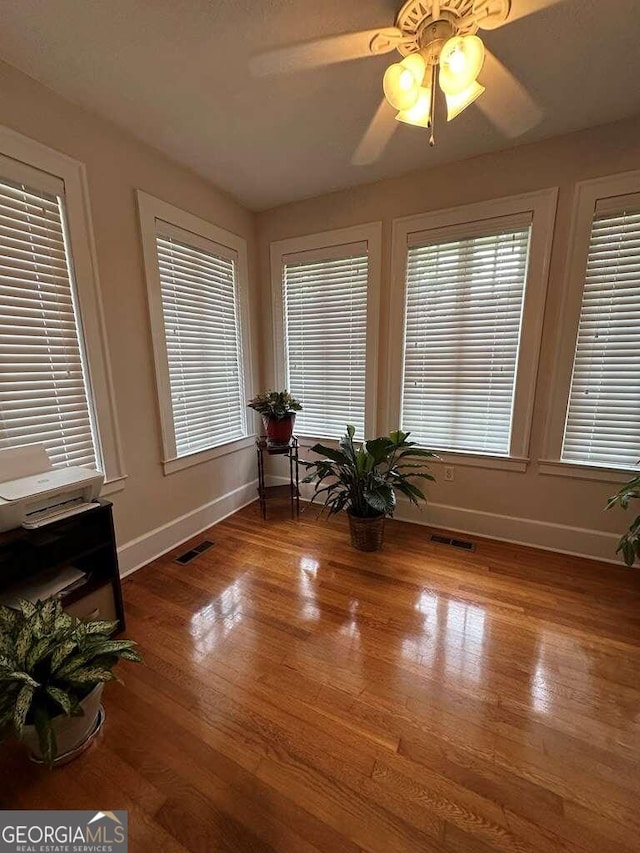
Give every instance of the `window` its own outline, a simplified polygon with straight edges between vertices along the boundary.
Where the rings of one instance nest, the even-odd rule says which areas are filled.
[[[480,226],[481,234],[442,241],[442,234],[432,242],[420,241],[408,249],[402,428],[410,431],[421,444],[429,447],[503,454],[509,453],[515,381],[531,228],[529,214],[524,221]]]
[[[640,458],[640,194],[623,198],[607,198],[597,203],[590,237],[562,453],[562,461],[628,468],[634,467]]]
[[[244,321],[247,309],[243,302],[246,273],[246,247],[240,238],[140,192],[139,197],[164,443],[166,473],[236,448],[247,436],[246,411]]]
[[[89,464],[100,466],[105,476],[104,495],[123,489],[125,477],[100,298],[85,167],[81,163],[0,125],[0,180],[2,187],[0,242],[3,270],[0,287],[0,374],[0,445],[4,448],[43,440],[56,465]]]
[[[79,465],[101,468],[94,428],[68,249],[65,233],[64,184],[34,171],[25,181],[0,180],[0,363],[2,367],[2,384],[0,388],[0,448],[43,442],[54,466]]]
[[[545,191],[397,220],[394,224],[390,340],[398,359],[390,359],[390,383],[397,402],[390,410],[390,428],[400,423],[423,446],[456,454],[474,464],[490,464],[486,457],[504,459],[500,466],[522,470],[526,462],[557,192]]]
[[[308,437],[339,438],[345,433],[347,423],[355,425],[357,437],[371,436],[374,430],[375,362],[380,226],[363,226],[356,228],[272,244],[274,288],[280,353],[280,384],[301,400],[304,409],[296,416],[296,432]]]
[[[628,470],[637,468],[640,457],[640,180],[640,170],[578,182],[575,191],[562,303],[558,319],[555,359],[545,439],[545,457],[538,465],[540,473],[615,483],[624,479]]]

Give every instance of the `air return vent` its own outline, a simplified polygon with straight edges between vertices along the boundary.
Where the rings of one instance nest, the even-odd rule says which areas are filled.
[[[476,546],[473,542],[466,540],[454,538],[438,534],[432,534],[430,537],[430,541],[435,543],[457,548],[462,550],[471,551],[475,551]]]
[[[208,540],[204,540],[192,549],[175,558],[174,562],[184,565],[190,562],[207,550],[212,547],[215,543]]]

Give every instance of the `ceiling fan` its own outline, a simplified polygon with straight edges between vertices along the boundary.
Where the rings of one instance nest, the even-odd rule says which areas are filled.
[[[435,145],[435,128],[438,110],[437,89],[442,91],[446,102],[447,120],[451,121],[474,102],[501,132],[510,137],[520,136],[539,122],[542,112],[532,97],[517,79],[486,47],[477,34],[479,30],[492,30],[562,1],[558,0],[407,0],[398,13],[394,27],[343,34],[277,49],[254,56],[251,61],[251,72],[260,76],[304,70],[369,56],[376,56],[397,50],[402,58],[387,68],[383,80],[384,96],[352,159],[354,165],[366,165],[374,162],[381,156],[400,122],[430,129],[430,145]]]

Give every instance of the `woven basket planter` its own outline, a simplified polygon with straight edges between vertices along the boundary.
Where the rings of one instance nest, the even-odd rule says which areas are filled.
[[[368,518],[362,518],[354,516],[348,511],[351,539],[351,543],[353,547],[359,550],[367,552],[377,551],[382,550],[385,517],[384,515]]]

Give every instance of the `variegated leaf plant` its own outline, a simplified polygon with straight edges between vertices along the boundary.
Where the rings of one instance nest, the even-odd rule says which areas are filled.
[[[37,730],[42,754],[48,764],[52,763],[57,753],[53,720],[60,715],[81,716],[83,711],[80,703],[97,684],[119,679],[113,672],[114,665],[121,659],[137,662],[142,661],[133,641],[110,639],[118,623],[95,620],[85,622],[65,612],[56,597],[37,602],[21,601],[19,609],[0,607],[0,736],[8,736],[13,729],[21,737],[25,724],[34,724]]]

